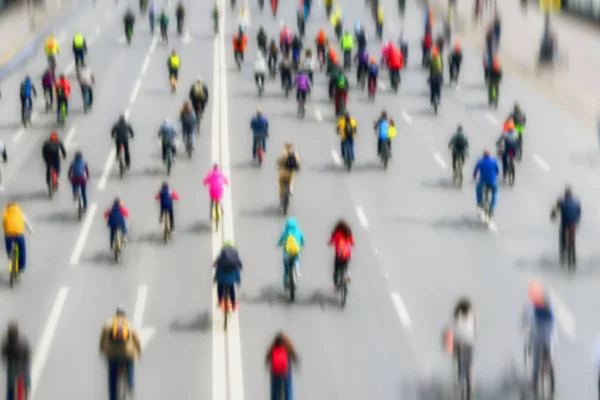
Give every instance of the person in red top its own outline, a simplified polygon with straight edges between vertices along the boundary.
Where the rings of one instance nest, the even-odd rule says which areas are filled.
[[[335,257],[333,278],[335,291],[338,287],[338,275],[343,272],[344,268],[346,270],[348,279],[350,279],[350,275],[347,271],[348,266],[351,256],[351,249],[354,245],[353,235],[348,223],[343,220],[339,220],[336,224],[329,240],[328,245],[335,245]]]
[[[71,91],[71,87],[70,83],[66,78],[64,74],[61,74],[58,81],[57,80],[55,84],[57,99],[57,115],[60,113],[61,105],[64,102],[66,108],[66,112],[68,116],[68,98]]]
[[[427,31],[425,35],[424,39],[422,43],[422,67],[427,67],[429,62],[429,57],[432,44],[432,38],[431,31]]]
[[[402,53],[398,47],[392,46],[389,53],[388,66],[390,73],[390,81],[393,82],[395,81],[396,85],[400,85],[400,71],[403,66],[403,57]],[[397,86],[393,88],[396,89]]]
[[[168,213],[169,217],[171,233],[174,229],[173,200],[180,200],[179,195],[169,187],[168,183],[164,182],[162,185],[161,190],[156,194],[155,199],[160,201],[160,210],[159,223],[162,223],[162,219],[165,213]]]
[[[234,57],[237,61],[238,54],[240,57],[240,61],[243,62],[244,60],[244,56],[247,44],[247,38],[244,27],[240,25],[238,30],[238,34],[232,39],[234,53]]]
[[[282,332],[278,332],[273,341],[266,354],[265,361],[270,370],[271,384],[271,400],[283,399],[279,394],[284,393],[283,400],[291,400],[293,397],[292,374],[292,367],[298,364],[299,360],[296,352],[288,336]]]
[[[107,224],[110,229],[110,247],[112,251],[115,233],[120,228],[122,233],[124,241],[127,233],[127,230],[125,218],[129,218],[129,212],[123,205],[120,199],[117,197],[114,201],[112,207],[106,210],[104,214],[105,219],[107,219]]]

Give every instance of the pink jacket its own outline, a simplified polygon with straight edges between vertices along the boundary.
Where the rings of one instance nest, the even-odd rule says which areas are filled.
[[[209,193],[211,200],[220,201],[222,197],[223,193],[223,188],[224,184],[228,184],[227,178],[223,175],[221,171],[219,170],[212,169],[207,175],[204,179],[203,184],[209,186]]]

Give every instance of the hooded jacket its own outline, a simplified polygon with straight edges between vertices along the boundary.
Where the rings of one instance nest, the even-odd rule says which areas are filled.
[[[118,122],[114,124],[111,132],[111,136],[119,142],[128,142],[129,137],[134,137],[134,134],[131,125],[127,123],[124,116],[121,116],[118,121]]]
[[[293,235],[300,248],[300,254],[302,251],[302,249],[305,243],[304,238],[303,232],[299,227],[296,218],[292,217],[289,217],[286,222],[285,226],[277,243],[277,246],[282,246],[284,255],[285,257],[285,243],[289,235]]]
[[[224,185],[229,183],[227,179],[222,172],[218,169],[213,168],[206,176],[202,184],[209,186],[209,193],[211,200],[220,201],[223,195]]]
[[[124,218],[129,217],[129,213],[127,209],[120,204],[114,204],[110,209],[106,211],[104,215],[107,220],[107,224],[111,229],[115,229],[119,227],[125,226],[126,223]]]
[[[476,165],[473,174],[474,179],[479,171],[479,182],[484,184],[497,185],[497,176],[499,173],[499,168],[498,164],[496,160],[490,156],[484,156],[478,161]]]
[[[3,223],[4,227],[4,232],[5,236],[20,236],[24,234],[25,226],[26,223],[24,214],[19,206],[15,204],[12,204],[7,207],[4,213]]]
[[[216,270],[215,275],[215,281],[220,284],[224,284],[229,285],[237,283],[237,284],[241,283],[241,276],[240,272],[242,268],[242,263],[236,249],[232,247],[224,247],[215,262],[215,266]]]

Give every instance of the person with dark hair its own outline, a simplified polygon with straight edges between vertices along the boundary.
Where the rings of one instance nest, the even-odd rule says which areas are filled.
[[[337,290],[338,286],[338,275],[346,269],[348,281],[351,279],[349,271],[347,273],[348,266],[351,256],[351,249],[354,245],[353,235],[349,224],[344,220],[339,220],[336,224],[331,234],[328,244],[335,246],[334,272],[333,274],[334,290]]]
[[[452,332],[453,344],[453,357],[457,358],[459,371],[467,377],[467,393],[471,393],[473,379],[472,370],[473,348],[475,337],[475,321],[471,301],[464,297],[459,299],[454,309],[453,316]]]
[[[266,354],[265,361],[270,370],[271,380],[271,400],[280,400],[278,399],[288,400],[292,400],[292,371],[291,364],[298,365],[299,361],[297,354],[288,336],[280,330],[276,335]],[[283,397],[279,395],[283,392]]]
[[[29,398],[31,387],[31,353],[29,344],[26,338],[22,335],[20,335],[18,326],[16,322],[9,322],[6,335],[2,345],[2,357],[7,369],[7,399],[16,398],[17,389],[23,391],[23,398]],[[16,388],[17,377],[23,375],[23,388]]]

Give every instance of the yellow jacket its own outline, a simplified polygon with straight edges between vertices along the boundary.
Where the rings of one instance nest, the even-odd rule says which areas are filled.
[[[46,55],[55,55],[60,52],[60,48],[58,43],[54,37],[50,36],[46,41],[45,45],[45,49]]]
[[[389,126],[388,131],[388,139],[390,140],[394,138],[396,136],[397,132],[395,127],[391,126]]]
[[[19,236],[24,234],[25,226],[25,218],[23,213],[19,206],[14,204],[7,207],[4,213],[4,232],[5,236]]]
[[[342,141],[346,139],[346,124],[345,117],[343,116],[338,119],[337,128],[338,134],[342,135],[340,136]],[[356,135],[357,124],[355,119],[351,117],[350,120],[350,125],[352,129],[352,137],[353,139]]]

